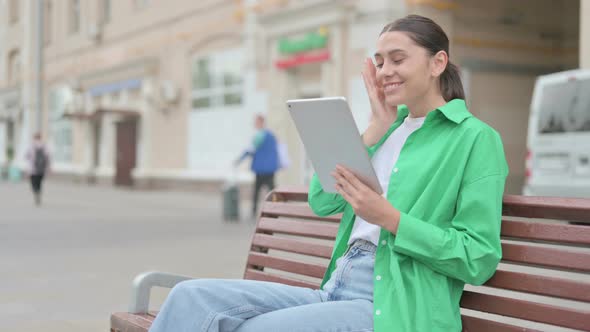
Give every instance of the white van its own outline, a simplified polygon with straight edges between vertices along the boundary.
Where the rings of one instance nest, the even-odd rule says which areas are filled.
[[[527,145],[526,176],[523,191],[525,195],[573,197],[583,197],[590,198],[590,70],[573,70],[537,77],[531,105],[528,132]]]

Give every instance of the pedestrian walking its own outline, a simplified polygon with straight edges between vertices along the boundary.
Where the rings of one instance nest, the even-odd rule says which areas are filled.
[[[41,206],[42,185],[45,177],[48,172],[50,165],[50,158],[47,146],[45,144],[42,140],[42,137],[40,133],[36,133],[33,137],[33,141],[26,154],[26,158],[28,162],[28,170],[31,186],[34,196],[34,201],[37,206]]]
[[[252,218],[256,218],[259,196],[261,189],[265,186],[269,191],[275,188],[275,174],[280,167],[280,163],[277,142],[276,138],[272,131],[267,128],[265,124],[265,118],[262,114],[258,114],[255,118],[254,124],[256,132],[252,140],[251,146],[245,150],[238,160],[236,160],[235,165],[239,165],[242,161],[248,157],[252,157],[251,168],[255,175],[255,183],[252,195]]]

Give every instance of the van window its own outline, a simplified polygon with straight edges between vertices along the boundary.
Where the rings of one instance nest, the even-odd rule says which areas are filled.
[[[568,132],[590,132],[590,79],[572,80],[556,83],[547,84],[543,87],[539,113],[539,124],[538,128],[539,134],[565,133]]]

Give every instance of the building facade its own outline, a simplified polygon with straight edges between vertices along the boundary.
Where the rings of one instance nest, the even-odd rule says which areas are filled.
[[[364,58],[372,56],[379,32],[386,23],[413,12],[428,16],[443,26],[451,41],[451,60],[461,68],[469,106],[474,114],[495,127],[502,135],[511,172],[507,192],[518,193],[523,183],[529,105],[535,78],[541,74],[588,65],[590,29],[587,21],[589,6],[586,0],[467,1],[419,0],[394,1],[378,0],[261,0],[257,1],[213,0],[194,1],[186,0],[44,0],[43,92],[41,129],[54,151],[54,173],[83,181],[144,187],[185,186],[200,188],[221,183],[231,176],[247,183],[252,178],[245,164],[235,173],[231,164],[248,144],[254,132],[253,119],[255,113],[266,113],[269,126],[288,147],[292,163],[288,169],[280,172],[278,182],[282,184],[305,184],[313,171],[284,105],[287,99],[333,96],[346,96],[361,132],[368,124],[370,109],[360,73]],[[0,151],[13,150],[17,163],[36,128],[37,110],[36,92],[37,20],[38,0],[16,1],[0,0],[0,37],[7,42],[0,48]]]

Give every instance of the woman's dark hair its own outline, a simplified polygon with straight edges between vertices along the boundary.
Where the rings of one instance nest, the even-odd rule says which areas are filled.
[[[429,18],[417,15],[410,15],[386,25],[383,29],[380,34],[393,31],[406,32],[411,39],[417,44],[427,50],[431,56],[441,51],[445,51],[450,58],[449,49],[449,41],[447,35],[439,25]],[[465,95],[457,66],[451,63],[449,58],[448,64],[440,77],[440,87],[443,98],[447,101],[454,99],[465,99]]]

